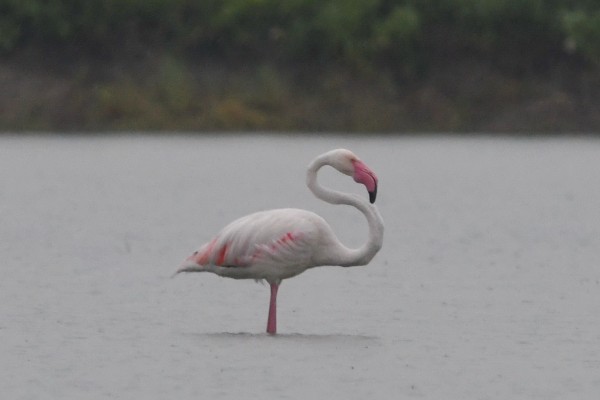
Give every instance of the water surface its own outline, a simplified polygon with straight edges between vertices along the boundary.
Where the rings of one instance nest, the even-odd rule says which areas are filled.
[[[600,390],[600,141],[592,139],[422,138],[315,136],[164,136],[106,137],[0,137],[0,252],[2,256],[0,290],[0,389],[10,399],[117,398],[305,399],[424,398],[536,399],[595,398]],[[381,178],[377,203],[386,224],[384,247],[369,266],[345,269],[332,267],[314,269],[283,283],[279,295],[278,336],[265,335],[269,286],[199,274],[169,278],[181,260],[228,222],[249,212],[276,207],[302,207],[323,214],[346,244],[358,247],[366,238],[366,222],[354,209],[320,203],[304,186],[305,166],[317,154],[339,146],[353,149]],[[324,170],[322,183],[367,196],[351,179]]]

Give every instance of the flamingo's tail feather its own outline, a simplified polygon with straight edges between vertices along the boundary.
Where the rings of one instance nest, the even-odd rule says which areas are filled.
[[[173,278],[177,275],[181,273],[199,272],[203,272],[206,271],[205,267],[197,264],[191,264],[187,265],[184,265],[177,270],[176,272],[171,275],[171,278]]]

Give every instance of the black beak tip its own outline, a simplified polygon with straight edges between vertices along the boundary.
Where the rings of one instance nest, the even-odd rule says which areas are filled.
[[[369,200],[372,205],[375,202],[377,194],[377,188],[371,192],[369,192]]]

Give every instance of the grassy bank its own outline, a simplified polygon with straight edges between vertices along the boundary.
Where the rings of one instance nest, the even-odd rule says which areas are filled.
[[[181,130],[253,130],[427,131],[600,131],[600,3],[588,0],[559,1],[549,0],[326,0],[213,0],[199,2],[188,0],[91,0],[84,2],[72,0],[7,0],[0,7],[0,130],[102,130],[106,129]]]
[[[466,57],[450,60],[431,70],[427,76],[413,80],[396,81],[392,73],[384,71],[357,72],[343,66],[308,64],[248,63],[240,60],[186,59],[166,53],[148,50],[138,57],[109,63],[93,59],[77,59],[68,55],[28,53],[0,62],[0,130],[184,130],[197,131],[220,130],[401,131],[456,131],[527,132],[600,131],[600,77],[595,71],[576,65],[559,65],[543,74],[517,76],[505,73],[480,60]]]

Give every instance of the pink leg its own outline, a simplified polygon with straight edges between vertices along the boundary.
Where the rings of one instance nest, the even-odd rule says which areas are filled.
[[[276,334],[276,302],[278,287],[280,285],[273,283],[270,284],[271,289],[271,293],[269,311],[267,327],[267,333],[272,334]]]

